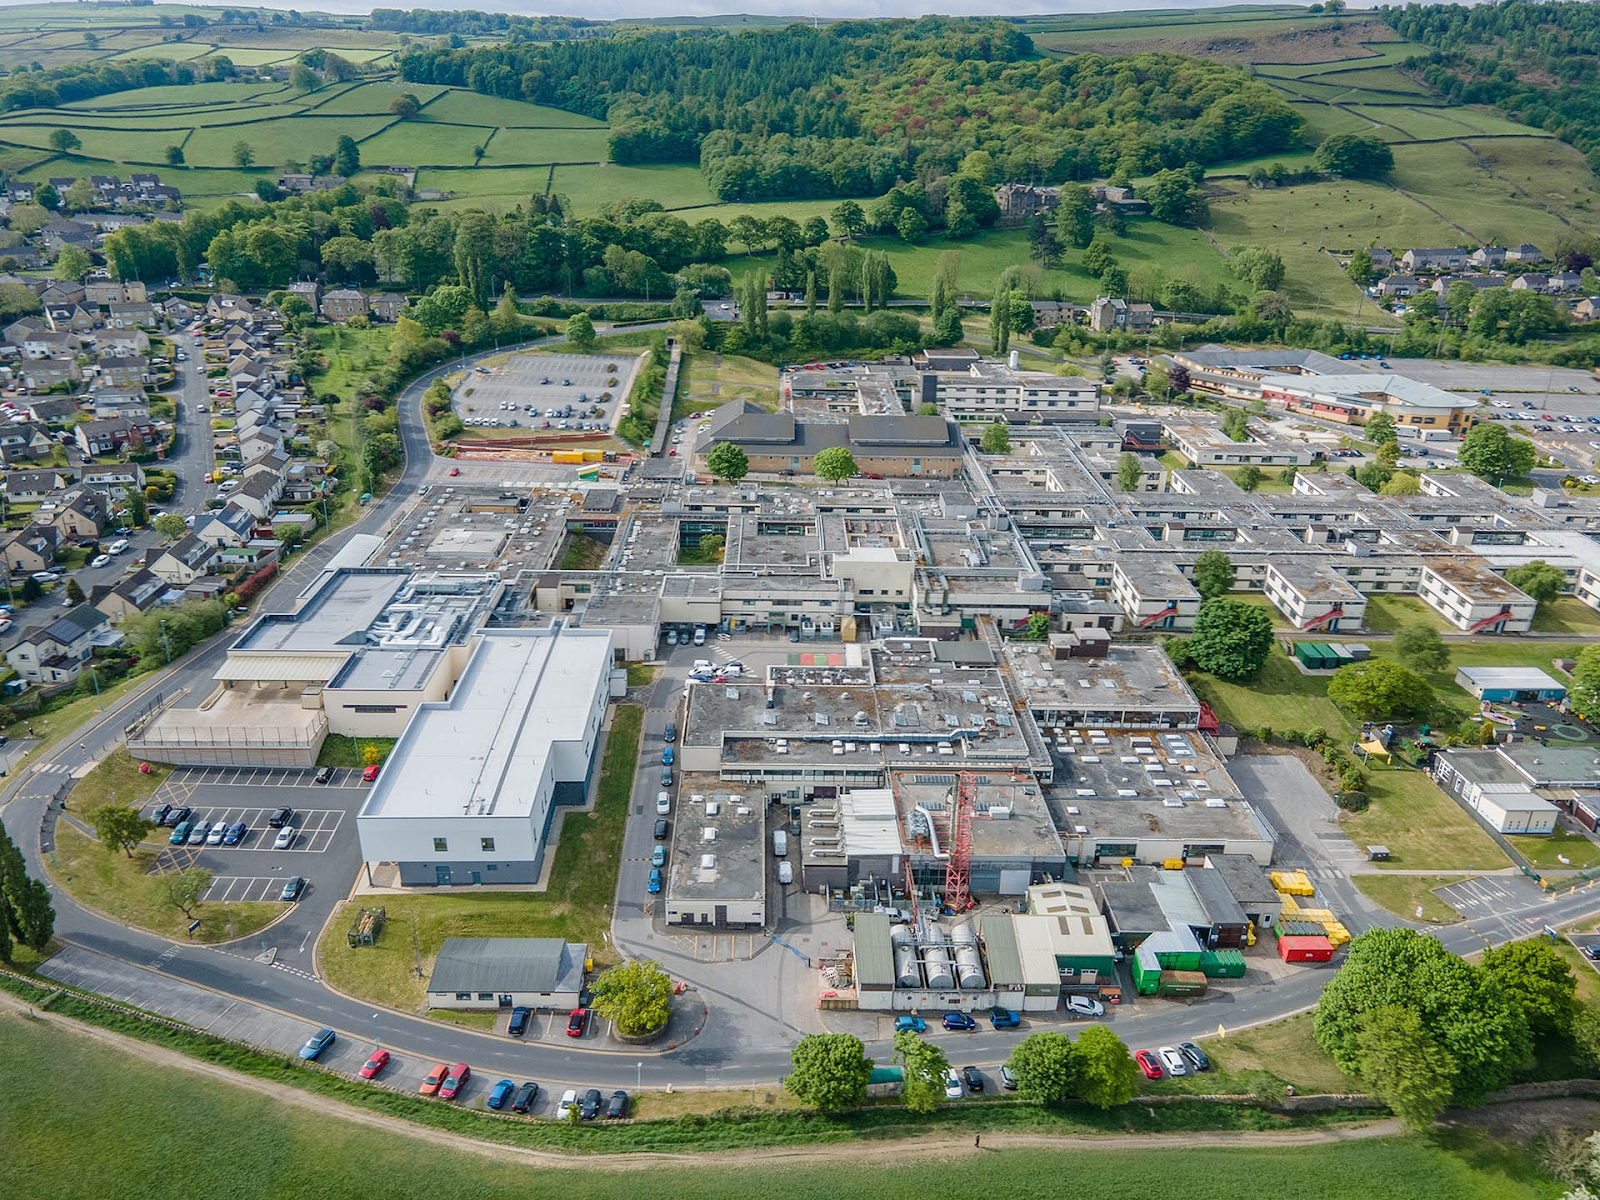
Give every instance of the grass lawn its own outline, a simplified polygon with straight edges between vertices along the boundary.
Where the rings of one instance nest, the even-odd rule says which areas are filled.
[[[1281,468],[1257,468],[1262,476],[1254,492],[1262,494],[1290,494],[1293,489],[1292,480],[1284,480]],[[1243,467],[1210,468],[1217,470],[1238,484],[1239,474]]]
[[[233,147],[242,141],[254,150],[256,172],[270,174],[277,167],[290,160],[303,161],[313,153],[331,153],[340,136],[347,134],[358,141],[375,133],[391,121],[392,117],[308,116],[287,116],[259,123],[199,126],[184,147],[186,161],[197,166],[223,168],[235,165]]]
[[[1356,845],[1384,844],[1391,849],[1391,858],[1381,867],[1449,871],[1467,869],[1494,869],[1510,865],[1505,854],[1458,804],[1419,771],[1369,768],[1369,807],[1367,812],[1345,816],[1343,826]]]
[[[499,163],[603,162],[608,156],[608,133],[603,129],[519,129],[502,127],[496,132],[483,163],[492,166]]]
[[[1361,874],[1352,876],[1352,880],[1363,894],[1390,912],[1410,920],[1417,920],[1417,907],[1422,907],[1421,919],[1440,924],[1456,923],[1461,919],[1460,914],[1436,895],[1434,889],[1460,882],[1467,877],[1459,875],[1387,875]]]
[[[1575,597],[1563,596],[1552,602],[1539,603],[1532,624],[1533,631],[1589,635],[1600,633],[1600,614]]]
[[[1392,632],[1405,625],[1421,623],[1431,626],[1441,632],[1457,632],[1456,627],[1441,614],[1417,596],[1379,593],[1369,593],[1364,623],[1364,628],[1377,632]]]
[[[1347,728],[1347,722],[1339,711],[1326,697],[1327,677],[1305,676],[1275,644],[1261,672],[1255,679],[1237,682],[1224,681],[1203,673],[1195,673],[1188,678],[1195,691],[1216,711],[1219,718],[1242,729],[1253,729],[1265,725],[1278,730],[1293,728],[1303,730],[1318,726],[1331,731]]]
[[[739,355],[720,355],[708,351],[697,351],[687,356],[686,370],[681,373],[678,393],[673,408],[674,419],[713,409],[726,402],[740,400],[756,404],[771,411],[778,407],[778,373],[775,366]]]
[[[642,711],[638,706],[620,706],[614,710],[594,813],[568,813],[559,820],[559,841],[546,892],[494,892],[384,897],[389,923],[376,946],[351,949],[345,939],[350,914],[337,910],[319,947],[322,966],[329,982],[344,991],[407,1012],[421,1012],[425,982],[440,944],[449,936],[556,936],[587,943],[596,958],[606,955],[601,934],[607,932],[639,739]],[[421,950],[422,976],[418,977],[410,932],[414,918]]]
[[[579,570],[586,571],[598,569],[609,548],[607,544],[582,534],[573,533],[569,535],[560,566],[562,570]]]
[[[1213,1072],[1190,1078],[1198,1085],[1221,1078],[1229,1084],[1221,1090],[1254,1091],[1260,1083],[1274,1080],[1295,1086],[1299,1092],[1346,1092],[1360,1089],[1316,1043],[1312,1035],[1312,1015],[1304,1014],[1221,1037],[1206,1037],[1201,1046],[1214,1063]]]
[[[531,1164],[506,1154],[460,1150],[405,1135],[405,1126],[373,1128],[246,1089],[231,1080],[151,1063],[120,1047],[6,1010],[0,1017],[0,1052],[8,1061],[49,1063],[52,1069],[20,1072],[0,1099],[0,1126],[8,1130],[7,1190],[34,1200],[72,1200],[103,1193],[106,1179],[116,1178],[118,1195],[322,1199],[372,1195],[449,1195],[460,1200],[486,1200],[527,1191]],[[1305,1147],[1236,1145],[1165,1150],[1130,1142],[1087,1150],[1033,1146],[941,1155],[937,1169],[943,1188],[1008,1200],[1056,1194],[1066,1177],[1079,1200],[1129,1197],[1127,1172],[1136,1152],[1140,1195],[1178,1194],[1203,1179],[1207,1200],[1252,1200],[1272,1194],[1305,1200],[1533,1200],[1555,1194],[1532,1155],[1474,1135],[1450,1132]],[[840,1196],[842,1175],[860,1169],[849,1148],[825,1149],[852,1136],[850,1124],[810,1122],[805,1147],[813,1156],[782,1163],[665,1160],[648,1168],[651,1189],[666,1195],[728,1200],[769,1193],[809,1200]],[[873,1161],[871,1193],[883,1200],[920,1200],[928,1194],[928,1161],[908,1142],[905,1153]],[[565,1189],[588,1200],[636,1197],[641,1181],[635,1172],[610,1170],[602,1157],[560,1180]],[[655,1121],[604,1128],[600,1121],[583,1129],[583,1150],[628,1149],[657,1130],[677,1135],[678,1149],[694,1154],[693,1130]],[[917,1124],[960,1139],[973,1127],[993,1131],[1023,1106],[960,1104]],[[485,1121],[485,1137],[546,1128],[545,1123]],[[701,1133],[728,1131],[724,1146],[753,1145],[761,1136],[711,1122]],[[1026,1110],[1021,1127],[1073,1128],[1035,1110]],[[92,1079],[106,1103],[82,1104],[84,1079]],[[226,1143],[232,1155],[194,1154],[193,1146]]]
[[[111,753],[73,787],[69,802],[71,811],[87,822],[91,813],[106,804],[140,805],[172,774],[172,766],[149,762],[149,773],[141,773],[138,768],[140,763],[132,758],[125,748],[119,748]]]
[[[282,914],[284,905],[268,902],[200,904],[192,912],[202,926],[192,935],[185,933],[191,919],[166,903],[161,878],[147,873],[158,852],[148,844],[129,858],[120,851],[107,852],[99,842],[62,821],[57,828],[56,848],[48,857],[52,879],[84,904],[123,922],[178,941],[191,940],[198,943],[218,942],[248,935]],[[152,840],[159,838],[165,831],[152,832]]]
[[[354,738],[346,735],[328,734],[317,757],[317,765],[348,768],[368,765],[362,754],[368,749],[377,749],[381,755],[380,762],[386,759],[396,740],[392,738]]]
[[[605,129],[603,122],[575,113],[520,101],[489,96],[462,89],[449,89],[423,109],[422,120],[513,127],[559,127],[581,129]]]
[[[660,668],[639,663],[630,663],[626,665],[628,687],[634,687],[647,686],[653,684]]]
[[[1558,828],[1552,834],[1544,836],[1510,836],[1507,841],[1535,868],[1554,871],[1586,869],[1600,865],[1600,847],[1582,835]]]

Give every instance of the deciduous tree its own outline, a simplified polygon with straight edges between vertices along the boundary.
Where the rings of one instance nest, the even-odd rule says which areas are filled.
[[[1501,988],[1522,1011],[1532,1034],[1537,1037],[1566,1035],[1571,1031],[1575,1014],[1576,976],[1553,946],[1541,939],[1526,939],[1486,950],[1482,960],[1482,969],[1498,982]]]
[[[596,1012],[612,1021],[624,1035],[635,1036],[653,1032],[664,1027],[671,1015],[673,987],[672,978],[656,960],[636,958],[605,971],[593,984],[593,1006]]]
[[[1015,1046],[1008,1061],[1008,1066],[1017,1083],[1017,1090],[1020,1098],[1044,1105],[1063,1105],[1078,1094],[1080,1064],[1077,1048],[1066,1034],[1039,1031],[1026,1037]]]
[[[1567,583],[1565,572],[1540,558],[1507,571],[1504,578],[1543,606],[1559,598],[1562,589]]]
[[[1364,1013],[1358,1021],[1354,1042],[1361,1059],[1360,1074],[1374,1094],[1413,1130],[1429,1127],[1450,1101],[1457,1066],[1450,1054],[1438,1045],[1414,1010],[1386,1003]]]
[[[919,1113],[929,1113],[937,1108],[943,1097],[943,1075],[949,1068],[948,1058],[940,1047],[911,1030],[903,1030],[896,1033],[893,1040],[895,1058],[901,1063],[903,1075],[903,1098],[908,1110]]]
[[[596,340],[596,333],[592,320],[588,313],[579,311],[568,318],[564,330],[566,338],[580,351],[586,352],[594,347]]]
[[[192,920],[196,909],[211,885],[215,874],[210,869],[201,867],[191,867],[186,869],[168,872],[160,877],[161,896],[166,904],[175,911]]]
[[[1394,634],[1393,647],[1402,664],[1414,672],[1442,672],[1449,664],[1449,653],[1437,629],[1427,622],[1413,622],[1403,626]]]
[[[1223,597],[1205,601],[1196,618],[1188,644],[1196,666],[1223,679],[1242,679],[1254,676],[1266,661],[1272,647],[1272,623],[1267,611],[1257,606]]]
[[[980,445],[984,452],[994,454],[1010,453],[1011,445],[1009,427],[1004,421],[996,420],[987,425],[981,434]]]
[[[94,810],[89,816],[99,841],[109,851],[121,848],[127,857],[131,857],[133,851],[156,826],[154,822],[144,817],[137,808],[116,804],[106,804]]]
[[[1231,559],[1225,552],[1218,550],[1206,550],[1196,558],[1193,568],[1193,584],[1204,600],[1208,601],[1226,595],[1232,590],[1236,577],[1236,571]]]
[[[174,513],[166,513],[154,519],[151,526],[169,542],[175,542],[182,538],[189,531],[182,516]]]
[[[1536,451],[1532,442],[1512,435],[1499,423],[1483,422],[1473,426],[1463,441],[1457,456],[1460,464],[1481,478],[1497,482],[1509,478],[1521,478],[1532,470],[1536,461]]]
[[[1118,481],[1120,489],[1124,492],[1133,492],[1139,490],[1144,474],[1144,469],[1137,455],[1132,452],[1122,452],[1118,462]]]
[[[798,1099],[825,1112],[835,1112],[858,1106],[864,1101],[873,1063],[866,1057],[861,1039],[845,1034],[814,1034],[803,1037],[791,1052],[792,1071],[784,1080],[784,1087]]]
[[[1431,711],[1435,702],[1433,690],[1422,678],[1404,666],[1378,657],[1341,666],[1328,681],[1327,695],[1330,700],[1358,720],[1371,721],[1420,717]]]
[[[820,450],[814,457],[814,473],[816,477],[828,482],[835,482],[859,475],[859,470],[849,450],[841,445]]]
[[[1127,1103],[1133,1096],[1136,1088],[1138,1069],[1124,1042],[1105,1025],[1091,1025],[1080,1034],[1076,1046],[1078,1070],[1077,1093],[1083,1101],[1103,1110]]]
[[[737,482],[745,477],[749,468],[748,455],[739,445],[729,442],[722,442],[713,447],[707,457],[707,468],[715,478],[731,483]]]

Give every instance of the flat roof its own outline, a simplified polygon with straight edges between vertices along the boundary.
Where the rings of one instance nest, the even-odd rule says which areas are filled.
[[[407,582],[410,573],[404,569],[344,568],[322,576],[315,589],[293,613],[264,615],[248,628],[232,646],[233,650],[304,652],[357,646],[366,643],[366,630]]]
[[[765,891],[765,791],[755,784],[746,792],[731,792],[727,784],[705,775],[685,774],[681,779],[672,817],[673,848],[668,867],[667,901],[738,900],[761,899]],[[715,831],[709,839],[705,831]]]
[[[1529,667],[1463,666],[1456,673],[1474,686],[1487,689],[1510,688],[1529,690],[1565,690],[1565,685],[1540,668]]]
[[[593,694],[599,676],[611,670],[611,634],[605,630],[501,629],[484,631],[448,701],[420,705],[391,753],[384,770],[359,814],[363,817],[520,816],[529,815],[555,741],[582,741],[589,709],[581,700]]]
[[[1104,657],[1054,658],[1046,647],[1015,641],[1006,644],[1005,652],[1013,674],[1032,709],[1105,710],[1199,713],[1199,700],[1161,647],[1113,644]]]

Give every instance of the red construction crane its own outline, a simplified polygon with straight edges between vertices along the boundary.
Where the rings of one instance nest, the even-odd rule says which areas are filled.
[[[976,778],[972,773],[962,772],[958,777],[951,822],[949,853],[944,893],[945,904],[958,914],[969,906],[969,868],[972,840],[972,823],[975,804]]]

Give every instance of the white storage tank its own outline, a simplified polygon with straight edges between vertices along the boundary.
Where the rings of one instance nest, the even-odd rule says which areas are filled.
[[[920,988],[922,984],[922,974],[917,959],[915,940],[910,929],[902,925],[896,925],[891,932],[891,936],[896,974],[896,986],[902,988]]]
[[[927,987],[931,990],[951,989],[956,985],[946,934],[940,926],[930,925],[925,936],[925,947],[923,957]]]
[[[978,935],[970,923],[957,927],[952,933],[957,975],[960,988],[968,990],[982,990],[987,984],[978,945]]]

